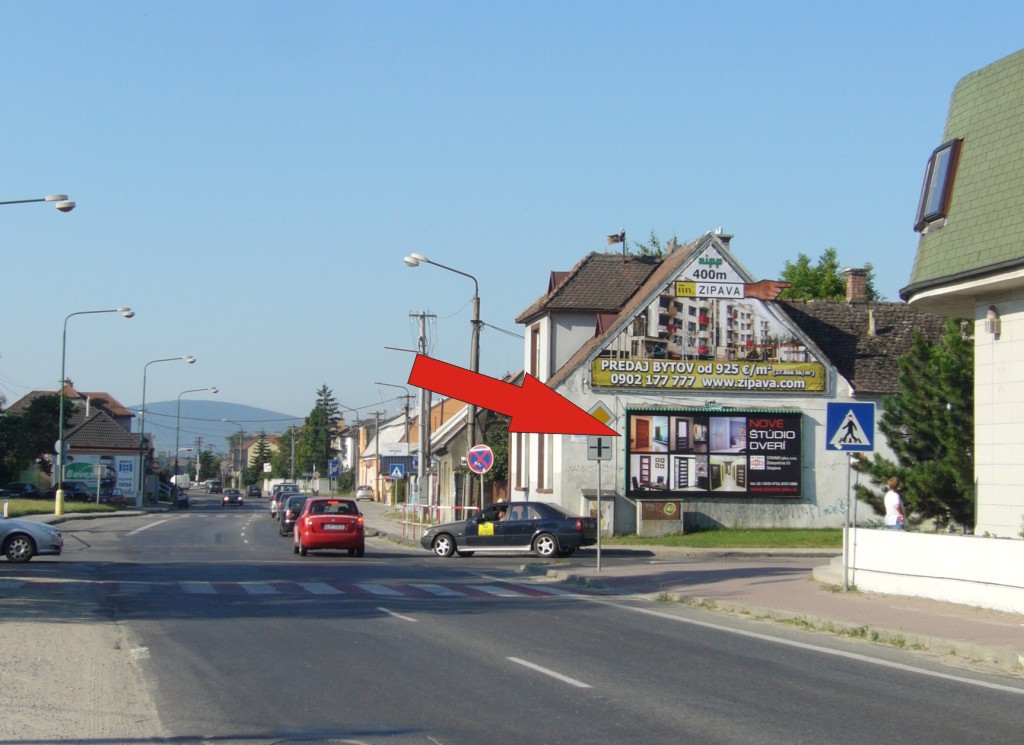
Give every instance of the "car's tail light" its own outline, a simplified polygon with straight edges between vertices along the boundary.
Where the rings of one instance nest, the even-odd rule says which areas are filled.
[[[574,530],[577,532],[584,532],[585,529],[584,524],[584,520],[581,518],[577,518],[575,522]]]

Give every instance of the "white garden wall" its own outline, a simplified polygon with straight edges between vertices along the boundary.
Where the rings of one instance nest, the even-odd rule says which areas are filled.
[[[926,534],[861,528],[849,530],[849,584],[866,591],[915,596],[1024,614],[1024,541],[976,536]]]

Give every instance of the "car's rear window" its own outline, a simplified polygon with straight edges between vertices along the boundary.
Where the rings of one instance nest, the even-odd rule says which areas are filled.
[[[331,500],[313,502],[311,506],[310,511],[311,514],[325,514],[348,515],[354,515],[358,514],[358,510],[353,503],[349,501]]]

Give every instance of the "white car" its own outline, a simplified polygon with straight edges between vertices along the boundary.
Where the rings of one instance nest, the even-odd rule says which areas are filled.
[[[0,549],[11,563],[23,563],[38,555],[60,555],[63,545],[62,535],[58,529],[48,524],[23,519],[9,518],[0,520]]]
[[[356,501],[362,501],[366,500],[370,501],[374,501],[374,491],[371,485],[362,485],[356,487],[355,496]]]

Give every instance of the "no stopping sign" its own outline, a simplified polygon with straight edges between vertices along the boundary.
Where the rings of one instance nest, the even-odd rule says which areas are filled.
[[[482,474],[490,470],[494,461],[494,456],[492,451],[487,445],[481,444],[472,447],[468,452],[467,463],[468,467],[475,473]]]

